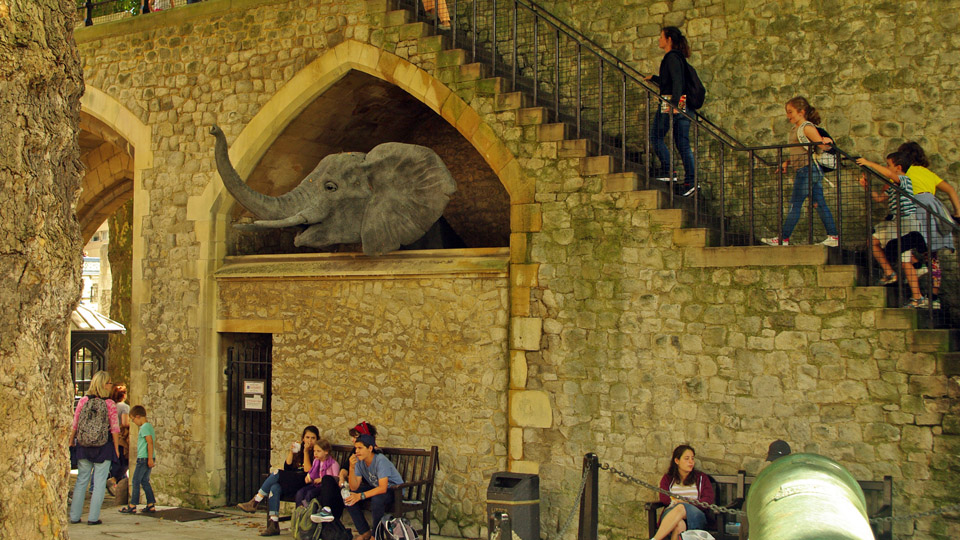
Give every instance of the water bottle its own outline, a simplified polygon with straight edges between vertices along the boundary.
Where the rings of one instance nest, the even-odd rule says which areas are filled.
[[[347,499],[351,494],[351,492],[348,485],[344,485],[341,490],[341,494],[343,499]]]

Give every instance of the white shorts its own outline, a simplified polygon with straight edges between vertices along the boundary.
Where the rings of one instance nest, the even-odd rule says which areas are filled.
[[[884,221],[876,225],[874,229],[873,237],[877,239],[883,248],[886,244],[897,239],[897,223],[894,219],[888,221]],[[912,216],[906,216],[901,220],[900,231],[900,237],[904,236],[911,232],[919,231],[917,220]]]

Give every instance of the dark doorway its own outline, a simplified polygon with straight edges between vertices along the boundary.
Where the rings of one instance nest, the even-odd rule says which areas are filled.
[[[226,357],[227,400],[226,467],[226,504],[231,505],[248,500],[256,493],[262,482],[262,475],[269,472],[271,448],[271,412],[272,334],[221,333]]]

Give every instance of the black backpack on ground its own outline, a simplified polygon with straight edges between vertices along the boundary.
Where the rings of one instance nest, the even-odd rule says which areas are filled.
[[[107,443],[109,436],[109,422],[107,405],[105,399],[90,395],[81,409],[79,417],[76,437],[78,446],[89,447],[100,447]]]

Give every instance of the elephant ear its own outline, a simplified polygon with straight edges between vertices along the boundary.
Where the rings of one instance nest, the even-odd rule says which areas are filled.
[[[373,148],[366,156],[364,163],[373,196],[365,209],[361,226],[361,236],[364,253],[370,256],[390,252],[419,239],[439,219],[451,196],[456,190],[456,183],[441,159],[433,150],[422,146],[399,143],[384,143]]]

